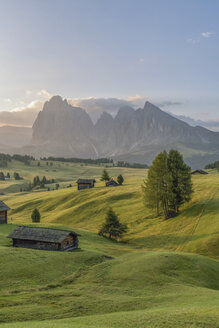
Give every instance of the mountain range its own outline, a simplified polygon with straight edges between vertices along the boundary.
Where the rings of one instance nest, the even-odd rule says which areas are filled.
[[[177,149],[182,152],[187,163],[194,167],[202,167],[209,162],[219,158],[219,133],[211,131],[199,126],[194,127],[168,114],[149,102],[145,103],[144,107],[136,110],[128,106],[121,107],[115,117],[104,111],[94,125],[88,113],[80,107],[73,107],[59,96],[54,96],[44,104],[43,110],[39,113],[33,125],[33,132],[30,146],[22,147],[21,151],[36,156],[55,156],[88,158],[107,157],[111,157],[120,160],[150,164],[158,152],[164,149],[168,150],[172,148]]]

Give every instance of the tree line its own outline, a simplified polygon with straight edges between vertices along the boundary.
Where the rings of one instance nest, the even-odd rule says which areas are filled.
[[[10,179],[11,177],[9,171],[6,175],[2,172],[0,172],[0,180],[3,181],[7,179]],[[14,172],[13,175],[14,179],[17,180],[21,180],[23,179],[19,174],[18,172]]]
[[[130,163],[122,161],[118,161],[116,164],[117,167],[119,167],[133,168],[146,169],[150,167],[146,164],[134,163]]]
[[[34,157],[26,155],[22,155],[16,154],[12,155],[0,153],[0,167],[4,167],[4,168],[8,166],[8,162],[11,162],[13,160],[19,161],[24,163],[26,165],[30,165],[30,161],[35,159]]]
[[[205,166],[205,169],[217,169],[219,172],[219,161],[215,161],[215,162],[209,164]]]

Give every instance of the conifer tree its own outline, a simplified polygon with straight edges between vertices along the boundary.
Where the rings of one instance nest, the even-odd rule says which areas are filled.
[[[117,177],[117,181],[121,186],[123,184],[124,180],[123,176],[121,174]]]
[[[109,208],[106,214],[105,223],[104,223],[99,231],[99,235],[106,236],[107,236],[111,239],[112,238],[121,238],[123,234],[127,231],[127,225],[125,224],[120,223],[118,217],[111,207]]]
[[[107,170],[105,168],[102,172],[101,181],[109,181],[110,179],[110,177]]]
[[[40,213],[38,209],[34,209],[31,216],[32,222],[40,222],[40,217],[41,219]]]
[[[45,185],[47,182],[47,180],[45,176],[43,176],[41,183]]]

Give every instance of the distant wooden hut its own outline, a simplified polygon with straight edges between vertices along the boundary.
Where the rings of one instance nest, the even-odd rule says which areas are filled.
[[[7,211],[11,209],[4,203],[4,202],[0,200],[0,224],[7,224]]]
[[[78,248],[78,234],[72,231],[46,228],[35,227],[19,226],[7,237],[12,238],[13,242],[13,247],[28,248],[42,250],[65,251],[70,251]]]
[[[205,171],[200,169],[198,169],[190,173],[193,175],[205,175],[209,173]]]
[[[111,180],[106,182],[106,186],[109,187],[115,187],[120,185],[114,180],[112,178]]]
[[[96,180],[94,179],[78,179],[76,183],[77,183],[78,187],[78,190],[85,189],[93,188],[95,184]]]

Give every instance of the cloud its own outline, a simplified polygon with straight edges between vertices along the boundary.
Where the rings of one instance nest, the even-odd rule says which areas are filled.
[[[5,100],[4,98],[4,102],[9,103],[13,102],[12,101],[10,98],[6,98]]]
[[[210,37],[215,33],[211,32],[205,32],[201,33],[201,36],[205,38],[209,38]]]
[[[30,90],[25,90],[25,94],[28,95],[32,94],[32,91]]]
[[[202,33],[198,36],[188,38],[187,41],[188,42],[193,44],[197,44],[200,43],[202,37],[203,38],[209,38],[215,33],[211,32],[204,32]]]
[[[40,110],[42,110],[44,102],[52,97],[52,95],[48,90],[42,89],[39,91],[27,89],[25,93],[24,99],[16,101],[17,105],[18,106],[9,111],[0,111],[0,126],[7,125],[31,127],[33,124]],[[3,100],[8,103],[12,103],[12,100],[8,98]],[[35,98],[36,99],[31,101],[31,98]],[[23,100],[26,99],[26,101]]]
[[[40,110],[42,110],[44,102],[36,100],[24,107],[19,107],[15,108],[11,111],[0,111],[0,125],[7,125],[22,126],[31,127],[33,124]]]
[[[198,38],[189,38],[188,37],[187,42],[194,44],[196,44],[200,42],[200,39]]]
[[[73,106],[80,107],[86,110],[90,115],[93,120],[96,121],[101,114],[101,113],[105,111],[113,115],[115,115],[121,106],[131,106],[135,109],[140,108],[138,107],[143,107],[145,102],[150,99],[148,99],[148,97],[137,95],[133,96],[121,98],[98,98],[94,97],[84,98],[78,99],[80,98],[71,98],[67,99],[68,103],[72,105]]]
[[[182,104],[181,102],[177,101],[165,101],[155,104],[159,107],[165,107],[174,106],[178,105],[177,106]]]
[[[53,95],[51,93],[44,89],[41,90],[37,92],[37,96],[44,97],[42,98],[50,99]]]
[[[149,97],[137,95],[133,96],[132,96],[124,98],[127,101],[131,104],[134,108],[143,107],[146,101],[150,101]]]
[[[144,58],[140,58],[139,61],[140,62],[144,62],[146,60]]]

